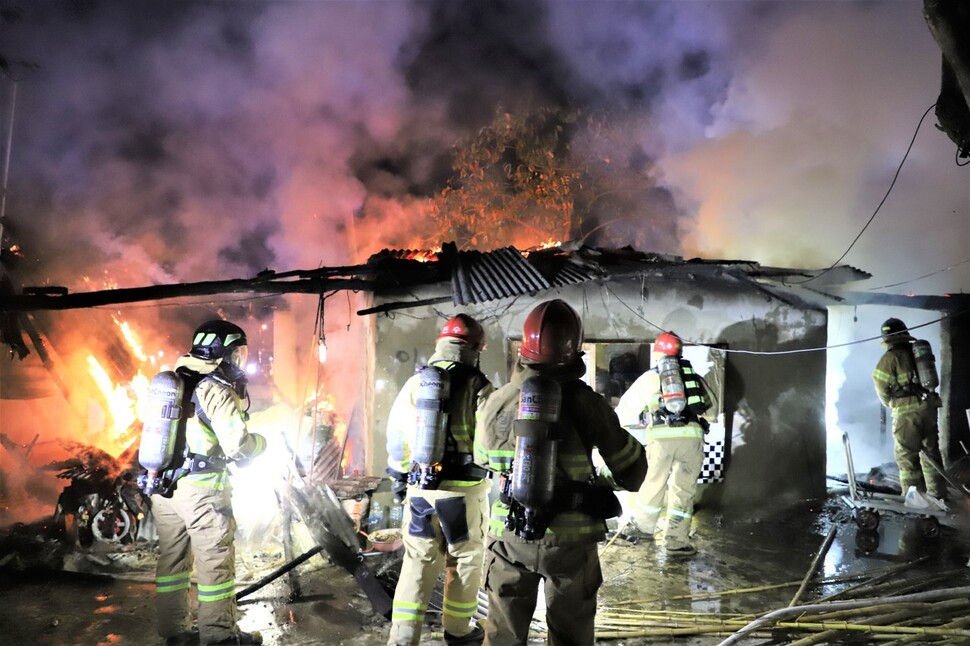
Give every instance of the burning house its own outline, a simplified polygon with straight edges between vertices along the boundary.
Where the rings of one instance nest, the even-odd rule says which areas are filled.
[[[869,274],[849,266],[820,270],[765,267],[748,261],[690,259],[626,249],[598,249],[573,244],[521,252],[511,247],[488,252],[460,251],[451,243],[438,252],[383,251],[357,267],[300,272],[298,281],[285,274],[232,282],[233,288],[298,293],[346,287],[361,291],[352,323],[362,332],[341,337],[341,357],[330,357],[330,373],[311,379],[302,366],[326,364],[325,299],[320,300],[314,343],[297,332],[297,315],[289,308],[268,308],[260,319],[254,317],[252,381],[254,425],[279,435],[278,477],[286,477],[286,463],[296,461],[304,470],[319,469],[323,480],[366,477],[371,487],[383,474],[386,460],[384,430],[390,405],[404,381],[429,358],[442,317],[461,310],[483,322],[488,340],[481,367],[495,384],[505,383],[515,355],[523,318],[536,301],[553,297],[567,300],[583,317],[588,384],[614,402],[649,365],[650,345],[661,331],[673,330],[688,342],[687,353],[718,392],[718,420],[709,436],[703,501],[716,507],[824,497],[827,475],[845,471],[838,435],[850,430],[868,467],[890,459],[884,414],[871,391],[869,375],[879,349],[874,332],[884,311],[908,310],[941,323],[926,331],[939,353],[945,402],[940,424],[948,457],[960,458],[960,442],[966,440],[966,345],[962,338],[964,296],[915,299],[853,291]],[[177,340],[169,340],[165,351],[145,350],[130,326],[116,315],[94,345],[89,337],[77,346],[94,350],[63,360],[27,316],[20,316],[36,351],[6,379],[22,394],[5,407],[5,416],[29,408],[30,392],[45,394],[72,422],[59,425],[64,440],[84,440],[119,457],[137,438],[136,403],[149,375],[179,353]],[[106,297],[125,298],[124,289],[86,294],[14,297],[7,307],[45,307],[54,297],[59,305]],[[73,364],[82,365],[88,390],[72,395],[80,387]],[[91,316],[69,311],[62,316],[76,322]],[[54,328],[63,331],[85,326],[61,323]],[[348,495],[359,495],[357,484],[347,485]]]
[[[446,246],[434,268],[418,262],[409,276],[405,260],[395,260],[395,286],[383,285],[374,291],[370,309],[367,382],[371,437],[368,464],[371,472],[380,473],[385,459],[383,429],[393,399],[404,380],[430,355],[441,318],[462,310],[482,322],[489,344],[482,356],[482,370],[497,384],[505,383],[517,349],[524,317],[537,301],[562,297],[583,317],[588,384],[614,401],[649,364],[650,343],[663,330],[674,330],[696,348],[692,361],[719,392],[719,421],[708,437],[705,502],[721,505],[762,504],[823,497],[829,467],[844,473],[842,446],[827,439],[843,430],[835,406],[841,387],[847,389],[845,399],[865,398],[854,407],[842,404],[846,424],[861,407],[868,410],[868,421],[854,420],[860,442],[875,445],[880,408],[871,392],[870,373],[875,360],[845,379],[841,356],[829,357],[827,350],[841,341],[877,337],[878,324],[854,327],[846,338],[845,317],[858,315],[863,296],[848,290],[869,275],[848,265],[829,271],[770,268],[750,262],[690,259],[624,250],[608,250],[579,247],[547,249],[522,254],[511,248],[488,253],[459,252]],[[940,349],[948,400],[941,425],[955,452],[967,434],[965,418],[966,348],[959,332],[965,314],[949,316],[967,305],[963,296],[919,302],[928,310],[921,315],[942,315],[944,322]],[[898,299],[891,305],[919,310],[914,299]],[[878,354],[878,339],[869,338],[870,351]],[[864,302],[876,306],[880,299],[869,295]],[[882,458],[891,460],[891,452],[883,445]]]

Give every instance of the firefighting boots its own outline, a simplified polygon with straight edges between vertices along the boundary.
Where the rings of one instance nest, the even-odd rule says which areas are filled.
[[[465,645],[470,646],[479,646],[483,643],[484,637],[484,630],[481,625],[476,625],[472,631],[465,635],[459,637],[452,635],[445,630],[444,635],[445,642],[449,646]]]
[[[689,557],[695,555],[697,552],[696,548],[690,544],[678,546],[668,546],[664,549],[668,555],[674,557]]]

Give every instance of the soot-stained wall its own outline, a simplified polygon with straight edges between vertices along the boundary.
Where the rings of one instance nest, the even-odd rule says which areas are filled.
[[[488,345],[481,358],[481,368],[497,387],[507,382],[511,340],[519,340],[524,319],[536,304],[557,297],[571,304],[582,317],[586,342],[652,342],[661,331],[671,330],[689,343],[715,345],[728,350],[722,407],[731,457],[723,482],[707,486],[702,493],[701,504],[729,506],[757,503],[783,503],[825,495],[825,454],[824,407],[826,362],[824,352],[797,352],[826,346],[826,311],[782,302],[748,283],[726,279],[663,280],[640,275],[569,287],[540,294],[458,308],[449,304],[417,307],[376,316],[373,327],[373,356],[369,357],[373,388],[369,404],[372,444],[369,461],[370,472],[382,474],[386,463],[385,432],[387,416],[397,392],[409,376],[430,357],[439,328],[447,318],[461,311],[475,317],[484,325]],[[375,295],[375,305],[441,296],[445,286],[398,293],[384,292]]]

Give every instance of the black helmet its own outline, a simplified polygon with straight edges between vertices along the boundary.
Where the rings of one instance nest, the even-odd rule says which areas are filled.
[[[192,356],[205,360],[225,358],[232,348],[247,345],[247,339],[244,331],[238,326],[227,321],[219,320],[211,320],[198,327],[193,336],[192,345],[190,352]]]
[[[881,335],[883,340],[887,340],[890,337],[894,337],[901,338],[905,336],[909,336],[907,327],[904,322],[896,318],[889,318],[881,325]]]

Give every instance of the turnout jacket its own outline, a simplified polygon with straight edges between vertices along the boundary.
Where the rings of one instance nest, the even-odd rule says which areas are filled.
[[[266,440],[261,434],[248,432],[242,400],[233,387],[232,383],[224,376],[219,368],[221,360],[205,360],[184,354],[176,363],[176,369],[185,368],[202,376],[193,393],[194,414],[188,418],[186,425],[186,445],[190,452],[207,457],[232,461],[250,459],[262,454],[266,447]],[[202,473],[190,473],[182,477],[178,482],[214,489],[228,488],[228,470],[224,469]]]
[[[463,346],[460,341],[446,337],[437,342],[435,351],[428,364],[448,371],[450,383],[450,393],[447,406],[448,418],[448,431],[445,450],[445,462],[466,460],[471,465],[477,406],[493,391],[492,385],[477,367],[478,353]],[[389,414],[386,434],[389,468],[400,473],[408,473],[412,470],[411,451],[416,425],[417,411],[415,403],[420,379],[419,374],[410,377],[396,397]],[[483,477],[476,477],[469,480],[462,478],[449,478],[445,471],[440,486],[470,486],[482,481]]]
[[[921,385],[911,345],[912,337],[903,337],[889,345],[877,364],[872,375],[872,379],[877,396],[882,404],[892,409],[894,413],[907,413],[931,406],[923,398],[924,390]]]
[[[480,465],[499,473],[508,473],[513,467],[516,438],[513,431],[513,421],[517,418],[519,397],[523,382],[533,375],[542,374],[556,380],[562,388],[562,406],[559,419],[559,438],[556,469],[556,492],[578,485],[614,483],[620,488],[636,492],[644,479],[647,467],[643,446],[621,427],[614,412],[606,400],[581,380],[586,368],[582,361],[554,370],[529,366],[519,360],[508,383],[497,390],[488,399],[480,411],[475,437],[475,459]],[[605,537],[606,527],[605,520],[579,511],[562,511],[553,517],[543,537],[538,542],[549,544],[597,542]],[[492,504],[489,535],[499,540],[527,542],[505,528],[510,506],[499,498]],[[607,467],[606,472],[597,476],[591,457],[593,447],[598,449]]]

